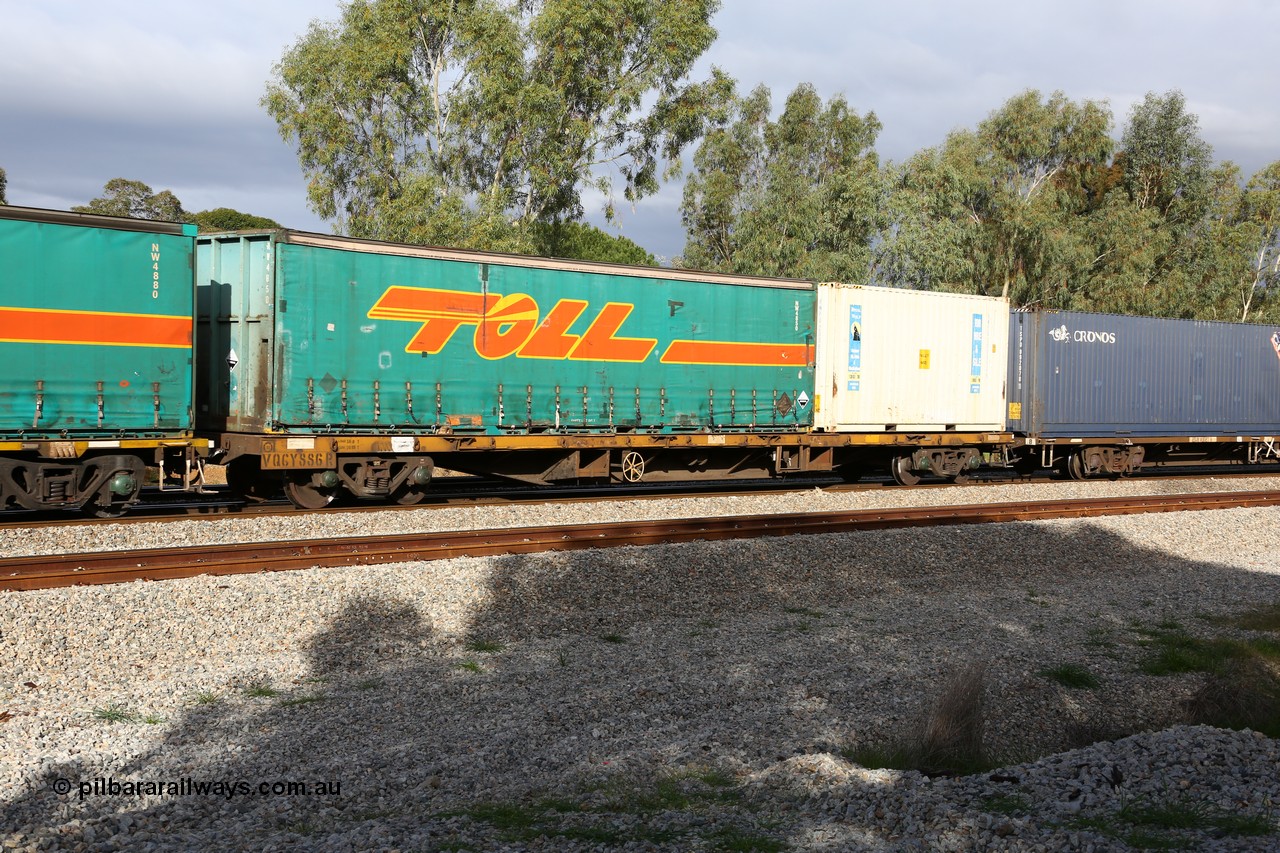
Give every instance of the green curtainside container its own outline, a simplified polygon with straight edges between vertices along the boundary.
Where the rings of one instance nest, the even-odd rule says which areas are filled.
[[[285,231],[200,236],[197,249],[198,348],[202,355],[199,426],[210,431],[314,433],[452,433],[505,434],[553,431],[805,429],[811,423],[814,291],[811,283],[404,246]]]
[[[157,438],[175,434],[189,435],[192,427],[192,359],[193,261],[195,226],[0,206],[0,362],[0,439]]]

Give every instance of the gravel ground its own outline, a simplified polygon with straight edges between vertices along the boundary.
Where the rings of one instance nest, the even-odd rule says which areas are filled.
[[[1273,833],[1195,832],[1181,837],[1196,850],[1279,850],[1280,743],[1255,734],[1173,724],[1200,677],[1142,675],[1144,628],[1178,626],[1201,637],[1232,631],[1221,620],[1256,603],[1280,603],[1280,509],[1253,509],[635,548],[0,594],[0,848],[79,850],[591,850],[1125,850],[1123,813],[1161,804],[1272,821]],[[295,524],[376,533],[411,523],[429,529],[541,523],[532,507],[459,510],[96,527],[88,532],[5,534],[4,551],[67,550],[312,535]],[[955,676],[976,664],[984,668],[985,744],[1005,767],[954,779],[863,767],[851,758],[896,744]],[[727,512],[821,510],[912,502],[1028,499],[1053,495],[1195,490],[1182,481],[922,491],[575,505],[554,510],[564,522]],[[1066,663],[1088,668],[1099,686],[1072,690],[1039,673]],[[1212,490],[1267,488],[1266,481],[1212,482]]]

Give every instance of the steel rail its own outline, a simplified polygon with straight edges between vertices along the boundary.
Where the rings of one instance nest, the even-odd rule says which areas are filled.
[[[22,514],[8,518],[0,516],[0,530],[12,529],[152,523],[189,520],[193,518],[260,518],[292,516],[302,512],[345,513],[386,512],[406,512],[519,504],[564,504],[642,501],[710,497],[747,497],[806,493],[815,488],[834,493],[893,490],[943,490],[961,487],[1014,487],[1073,482],[1040,474],[1015,478],[993,474],[981,474],[962,484],[929,481],[912,487],[897,486],[887,475],[848,483],[829,478],[753,481],[753,485],[730,481],[672,483],[660,490],[649,484],[636,488],[614,484],[604,487],[491,487],[484,491],[468,493],[442,490],[423,503],[411,506],[367,502],[345,503],[318,510],[299,510],[282,498],[261,504],[244,504],[230,499],[189,505],[179,502],[177,511],[168,512],[160,504],[142,505],[121,518],[81,518],[64,511],[51,518],[49,514]],[[1280,477],[1280,470],[1155,470],[1128,477],[1125,482],[1175,482],[1201,478],[1240,479]],[[1108,480],[1079,482],[1075,485],[1106,484]]]
[[[271,543],[249,543],[164,549],[14,557],[0,560],[0,590],[28,590],[90,584],[310,568],[320,566],[347,566],[542,552],[777,536],[806,535],[918,527],[1056,519],[1139,513],[1280,506],[1280,491],[1216,493],[882,509],[793,514],[778,514],[488,530],[455,531]]]

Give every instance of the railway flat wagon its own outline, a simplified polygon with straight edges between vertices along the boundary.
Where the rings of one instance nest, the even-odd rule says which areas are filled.
[[[0,374],[0,506],[6,509],[87,508],[100,515],[117,515],[138,499],[148,465],[160,466],[162,483],[189,489],[196,478],[193,424],[193,265],[195,226],[0,206],[0,358],[6,366]]]
[[[435,467],[541,483],[775,474],[830,466],[830,452],[812,455],[803,440],[811,424],[814,293],[812,283],[510,256],[372,242],[291,231],[201,235],[197,248],[198,347],[206,356],[201,377],[199,427],[213,437],[235,488],[254,498],[283,484],[287,495],[301,507],[322,507],[341,494],[414,503],[422,500]]]
[[[1277,456],[1276,436],[1280,434],[1280,326],[1051,311],[1013,313],[1010,328],[1009,428],[1017,434],[1026,454],[1038,454],[1044,467],[1062,467],[1074,478],[1131,473],[1145,463],[1214,460],[1257,462]]]
[[[991,297],[856,285],[820,284],[817,293],[818,350],[816,360],[817,411],[814,430],[835,436],[848,447],[845,453],[864,458],[870,466],[886,460],[896,480],[912,485],[926,474],[962,479],[993,453],[1001,452],[1008,441],[1004,420],[1009,305],[1006,300]]]

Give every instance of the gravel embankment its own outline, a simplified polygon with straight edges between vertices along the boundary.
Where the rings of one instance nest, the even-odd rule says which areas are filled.
[[[1275,820],[1280,794],[1280,742],[1252,734],[1170,724],[1200,678],[1143,676],[1143,629],[1163,625],[1206,636],[1228,631],[1221,619],[1255,604],[1280,602],[1280,509],[1255,509],[713,543],[184,580],[0,595],[0,848],[75,850],[507,850],[620,849],[1005,850],[1127,850],[1120,810],[1175,801],[1183,809]],[[847,756],[893,745],[954,674],[973,661],[985,664],[985,744],[1008,761],[998,772],[949,779],[860,767]],[[541,523],[530,506],[324,517],[323,530],[378,533],[410,515],[438,528]],[[281,536],[275,525],[317,522],[272,519],[267,531],[262,521],[215,520],[163,526],[183,542]],[[653,517],[717,501],[647,501],[556,510],[560,521]],[[161,525],[100,526],[63,550],[158,545]],[[1185,836],[1194,849],[1275,850],[1280,837],[1219,830]],[[814,511],[927,498],[935,492],[810,494],[802,502]],[[1100,681],[1095,689],[1070,689],[1038,673],[1063,663],[1083,666]],[[946,500],[1012,500],[1085,487],[1053,483]],[[733,512],[795,511],[799,498],[769,510],[766,498],[730,499]],[[57,536],[45,541],[4,540],[3,551],[49,549]],[[1140,491],[1138,482],[1089,486],[1089,494]],[[273,783],[311,784],[308,794],[270,795]],[[1212,490],[1267,486],[1214,482]],[[340,785],[338,793],[315,793],[320,782]]]

